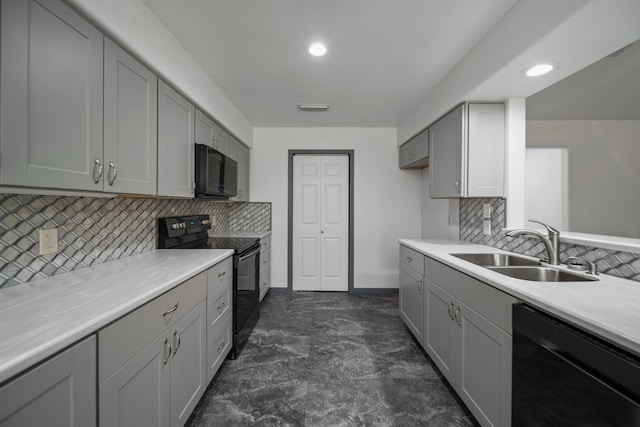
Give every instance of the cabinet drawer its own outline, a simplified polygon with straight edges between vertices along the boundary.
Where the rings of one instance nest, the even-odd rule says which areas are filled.
[[[410,267],[414,270],[420,275],[424,275],[424,255],[414,250],[400,244],[400,262]]]
[[[125,316],[98,332],[99,359],[98,378],[100,384],[127,362],[132,357],[145,347],[152,340],[158,336],[206,297],[207,287],[207,274],[203,272],[179,285],[171,290]]]
[[[271,248],[271,237],[270,235],[266,237],[265,237],[260,240],[261,250],[261,254],[267,251]]]
[[[426,277],[443,289],[478,313],[486,318],[505,331],[510,335],[512,334],[512,318],[511,314],[512,304],[516,302],[515,298],[482,282],[430,258],[426,257],[425,263]]]
[[[227,355],[231,349],[232,329],[231,315],[225,317],[220,327],[207,342],[207,382],[211,381]]]
[[[230,288],[233,282],[233,258],[229,257],[207,270],[208,295],[217,291],[215,290]]]
[[[214,292],[209,294],[207,298],[207,338],[211,337],[219,327],[222,322],[224,317],[231,312],[232,296],[232,288],[230,284],[228,287],[221,287]]]

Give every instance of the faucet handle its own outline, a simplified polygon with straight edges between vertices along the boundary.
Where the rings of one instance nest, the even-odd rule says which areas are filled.
[[[549,225],[537,220],[531,219],[530,219],[527,221],[539,224],[545,227],[550,235],[559,235],[560,233],[560,231],[554,228]]]

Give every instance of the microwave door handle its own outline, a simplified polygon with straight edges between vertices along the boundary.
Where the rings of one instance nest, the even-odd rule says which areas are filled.
[[[243,256],[238,258],[238,263],[242,262],[245,260],[250,258],[256,254],[259,253],[260,249],[260,247],[257,247],[257,248],[253,250],[247,254]]]

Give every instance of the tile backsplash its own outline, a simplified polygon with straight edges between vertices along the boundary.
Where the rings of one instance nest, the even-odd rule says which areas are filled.
[[[506,223],[506,203],[504,198],[489,198],[487,199],[460,199],[460,239],[493,247],[545,259],[547,255],[544,245],[538,240],[519,237],[510,239],[502,230]],[[560,243],[560,262],[565,263],[568,258],[573,256],[583,258],[588,261],[596,263],[600,272],[640,282],[640,254],[565,243]],[[484,203],[491,203],[491,235],[483,235],[483,221],[482,212]]]
[[[216,217],[216,224],[212,226],[212,232],[239,230],[269,231],[271,227],[271,203],[211,201],[200,199],[182,199],[170,200],[118,197],[110,198],[42,196],[7,194],[0,194],[0,287],[5,287],[78,269],[155,249],[157,241],[157,217],[169,216],[207,214]],[[40,256],[38,231],[42,228],[58,228],[58,253]]]

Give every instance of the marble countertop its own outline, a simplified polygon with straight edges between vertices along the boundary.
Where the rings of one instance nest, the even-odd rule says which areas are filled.
[[[500,253],[509,253],[492,247],[455,240],[421,240],[401,239],[400,243],[503,291],[544,311],[557,316],[574,325],[586,330],[635,354],[640,356],[640,283],[633,281],[601,274],[597,276],[598,281],[590,282],[535,282],[512,278],[451,256],[451,253],[485,252]]]
[[[212,232],[211,237],[238,237],[255,238],[262,239],[266,237],[271,235],[272,231],[227,231],[223,232],[219,232],[213,233]]]
[[[232,255],[233,250],[193,249],[189,250],[156,250],[136,255],[0,290],[0,383],[78,341],[190,278]]]

